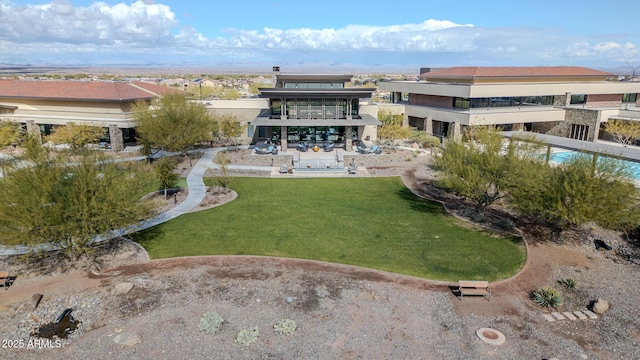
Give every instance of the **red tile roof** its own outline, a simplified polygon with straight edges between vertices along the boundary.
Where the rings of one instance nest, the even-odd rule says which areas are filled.
[[[79,81],[33,81],[11,80],[0,80],[0,98],[52,99],[61,100],[96,101],[133,101],[143,99],[153,99],[159,95],[163,95],[169,92],[176,92],[176,90],[157,85],[138,82],[133,83],[125,82]]]
[[[610,73],[584,67],[564,66],[558,66],[552,67],[547,67],[455,67],[435,69],[429,72],[419,75],[423,78],[480,78],[503,77],[608,77],[614,75]]]

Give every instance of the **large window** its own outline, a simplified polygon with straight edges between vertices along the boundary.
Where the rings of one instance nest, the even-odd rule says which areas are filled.
[[[271,111],[272,115],[276,116],[280,116],[282,112],[282,104],[281,100],[272,100],[271,102],[272,106],[271,107]]]
[[[470,99],[464,98],[454,98],[453,105],[455,109],[483,108],[494,107],[510,107],[533,106],[549,106],[553,105],[553,96],[531,96],[527,97],[502,97],[480,98],[474,98]]]
[[[570,104],[585,104],[587,99],[587,96],[583,94],[572,94],[571,97]]]
[[[456,109],[469,109],[470,107],[470,100],[466,98],[462,98],[456,97],[454,100],[453,107]]]
[[[625,103],[635,103],[637,100],[637,93],[630,93],[628,94],[623,94],[622,102]]]
[[[344,84],[340,82],[286,82],[284,84],[284,88],[313,88],[318,89],[318,88],[322,89],[331,88],[344,88]]]

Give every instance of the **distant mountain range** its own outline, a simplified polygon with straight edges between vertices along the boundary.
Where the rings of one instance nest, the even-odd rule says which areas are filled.
[[[304,62],[269,64],[263,63],[239,63],[235,62],[221,63],[193,63],[171,64],[150,63],[142,64],[103,64],[95,65],[91,64],[79,65],[37,65],[26,63],[21,63],[17,58],[15,62],[6,60],[0,64],[0,76],[4,75],[50,73],[137,73],[141,74],[154,73],[197,73],[220,74],[270,74],[273,66],[280,66],[282,72],[289,73],[301,72],[310,73],[324,73],[375,74],[418,74],[420,68],[430,64],[380,64],[368,65],[340,63],[316,63]],[[599,70],[610,72],[617,75],[632,75],[632,69],[628,66],[618,66],[614,67],[593,67]],[[640,75],[640,69],[635,69],[636,76]]]

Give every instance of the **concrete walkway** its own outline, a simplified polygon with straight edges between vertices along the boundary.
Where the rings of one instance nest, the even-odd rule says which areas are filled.
[[[187,177],[187,183],[189,191],[187,198],[178,205],[171,209],[157,216],[126,228],[117,229],[105,235],[96,238],[95,242],[103,241],[140,231],[160,224],[175,218],[190,211],[199,205],[204,199],[206,195],[206,187],[204,183],[203,177],[207,169],[211,169],[219,168],[219,165],[214,164],[213,160],[219,151],[225,150],[225,148],[206,149],[203,155],[194,166]],[[23,245],[11,246],[0,245],[0,256],[5,255],[20,255],[28,253],[34,250],[48,251],[60,249],[57,245],[50,243],[47,243],[38,245],[28,246]]]
[[[220,165],[215,164],[213,160],[216,156],[218,152],[226,150],[228,148],[212,148],[204,150],[203,156],[198,160],[189,173],[187,177],[187,186],[189,190],[187,198],[173,208],[157,216],[126,228],[117,229],[103,236],[96,237],[95,242],[103,241],[137,232],[163,223],[189,212],[198,206],[204,199],[206,195],[206,188],[203,178],[208,169],[220,169]],[[325,173],[301,172],[297,174],[280,174],[276,168],[267,166],[226,165],[229,170],[255,170],[269,172],[271,177],[341,177],[368,176],[369,174],[364,167],[358,167],[358,173],[354,175],[343,173]],[[60,249],[57,245],[50,243],[28,246],[23,245],[11,246],[0,245],[0,256],[7,255],[20,255],[28,253],[34,250],[48,251]],[[246,149],[250,147],[241,145],[240,149]]]

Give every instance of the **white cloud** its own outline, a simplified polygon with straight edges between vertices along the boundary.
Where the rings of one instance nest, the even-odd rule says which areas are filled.
[[[332,51],[359,50],[403,51],[407,50],[416,51],[457,51],[463,49],[460,44],[464,39],[455,32],[450,32],[446,30],[462,27],[472,27],[472,25],[462,25],[451,22],[430,19],[418,24],[409,24],[385,26],[350,25],[337,29],[333,28],[317,29],[304,28],[285,30],[270,28],[265,28],[261,31],[231,29],[227,30],[229,37],[216,39],[212,42],[219,47],[228,47],[233,46],[241,48],[299,49]]]
[[[10,3],[0,4],[0,39],[17,43],[28,43],[51,42],[71,44],[111,44],[118,43],[134,45],[147,41],[158,42],[171,42],[172,38],[171,33],[172,29],[177,26],[174,14],[168,6],[160,4],[147,4],[142,1],[137,1],[129,5],[122,3],[111,6],[102,2],[96,2],[87,7],[76,7],[64,0],[56,0],[50,3],[39,5],[14,6]]]
[[[619,37],[606,41],[601,35],[597,41],[587,38],[568,39],[558,30],[527,28],[485,28],[443,20],[431,19],[416,23],[381,26],[353,24],[338,28],[258,29],[226,29],[226,36],[210,39],[194,28],[179,23],[170,7],[151,0],[146,0],[110,5],[104,2],[97,2],[85,7],[76,7],[66,0],[52,0],[47,4],[19,6],[5,0],[0,0],[0,63],[7,59],[26,59],[35,63],[55,59],[57,63],[108,62],[113,63],[191,61],[252,61],[269,62],[285,60],[336,63],[341,62],[368,61],[372,63],[416,63],[435,66],[460,65],[550,65],[567,64],[576,60],[587,62],[609,62],[640,61],[640,52],[633,42],[625,42]]]

